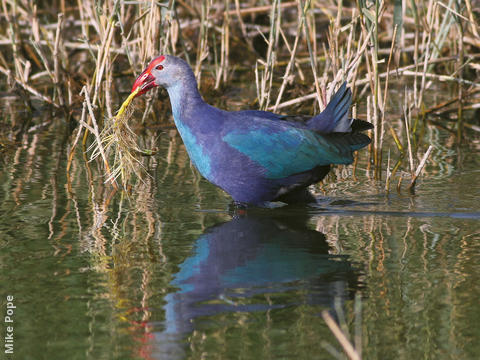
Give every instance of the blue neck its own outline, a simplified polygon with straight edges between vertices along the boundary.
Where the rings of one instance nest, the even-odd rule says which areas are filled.
[[[210,158],[207,153],[207,151],[202,144],[202,139],[198,137],[203,132],[203,128],[208,125],[205,120],[210,117],[205,115],[210,107],[204,102],[197,88],[197,85],[192,72],[191,77],[186,77],[167,88],[169,95],[175,124],[182,138],[189,156],[202,175],[210,180],[211,171]]]
[[[181,123],[190,123],[194,120],[194,116],[205,104],[198,90],[196,81],[192,72],[191,77],[184,78],[173,85],[167,88],[171,103],[173,116],[176,124]]]

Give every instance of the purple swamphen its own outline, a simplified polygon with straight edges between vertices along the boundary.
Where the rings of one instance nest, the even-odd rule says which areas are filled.
[[[169,55],[163,55],[154,59],[136,80],[131,91],[141,87],[138,96],[157,86],[162,86],[168,91],[175,123],[191,159],[197,169],[205,178],[231,195],[235,203],[257,205],[261,206],[273,201],[280,201],[288,203],[316,201],[306,187],[323,179],[329,171],[331,164],[350,164],[353,160],[353,152],[368,145],[371,139],[360,131],[372,128],[370,123],[349,118],[348,114],[351,103],[351,92],[345,82],[332,98],[324,111],[304,123],[289,121],[289,117],[265,111],[251,110],[229,112],[214,107],[204,102],[198,90],[196,80],[190,66],[182,59]]]

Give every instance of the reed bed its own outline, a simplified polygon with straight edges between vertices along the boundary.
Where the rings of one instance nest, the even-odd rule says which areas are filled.
[[[46,6],[33,1],[2,0],[0,19],[0,73],[4,80],[2,90],[11,92],[22,98],[28,106],[39,101],[76,128],[69,143],[69,166],[80,143],[89,167],[94,162],[104,175],[104,181],[116,184],[117,175],[123,174],[120,184],[125,188],[141,175],[142,159],[134,136],[143,123],[169,122],[168,105],[155,101],[156,93],[134,101],[135,112],[124,128],[129,139],[124,142],[105,137],[119,104],[128,96],[130,85],[149,60],[161,53],[169,53],[184,57],[192,66],[206,99],[210,100],[233,81],[256,82],[257,101],[243,106],[285,112],[315,113],[323,109],[336,88],[346,79],[353,90],[356,116],[372,122],[374,127],[366,172],[373,180],[384,181],[388,193],[392,179],[410,177],[409,189],[413,192],[416,181],[434,149],[424,142],[422,129],[426,126],[439,126],[455,134],[458,142],[466,141],[480,130],[471,120],[478,103],[480,87],[476,80],[480,69],[480,42],[477,3],[470,1],[446,1],[428,0],[423,2],[331,1],[298,0],[294,1],[171,0],[163,2],[110,0],[101,3],[90,0],[70,3],[60,0]],[[122,158],[122,147],[133,150]],[[435,96],[443,88],[444,96]]]
[[[371,148],[357,156],[367,158],[365,170],[357,160],[352,168],[338,167],[331,177],[337,179],[362,171],[388,193],[394,188],[401,192],[404,181],[409,193],[414,193],[417,180],[437,150],[425,134],[425,127],[438,127],[452,134],[457,142],[468,141],[480,132],[479,124],[474,121],[479,101],[480,41],[478,19],[480,8],[470,0],[383,2],[378,1],[251,0],[195,1],[191,0],[147,1],[53,1],[48,5],[26,0],[1,0],[0,21],[0,96],[17,96],[31,112],[19,123],[1,124],[0,151],[7,146],[21,146],[9,136],[9,130],[17,135],[43,125],[33,114],[35,109],[53,113],[50,118],[69,123],[67,172],[75,171],[74,158],[80,151],[84,156],[90,186],[94,207],[91,231],[98,254],[102,255],[107,241],[99,231],[107,222],[107,209],[118,188],[126,189],[137,199],[138,210],[130,215],[145,214],[149,231],[145,243],[158,236],[160,221],[142,197],[154,196],[157,191],[148,180],[140,181],[149,170],[149,158],[156,139],[152,136],[141,144],[138,137],[146,124],[170,124],[169,106],[157,101],[157,92],[134,100],[126,111],[119,105],[128,98],[133,80],[151,59],[162,52],[183,56],[192,66],[205,96],[211,103],[234,82],[255,83],[257,98],[253,104],[246,101],[240,105],[227,102],[232,107],[251,107],[289,113],[315,113],[323,109],[334,92],[345,79],[354,92],[354,115],[374,123]],[[324,312],[325,320],[349,358],[361,358],[361,318],[355,322],[355,335],[350,337],[344,321],[338,325]],[[173,135],[163,178],[173,179],[171,172],[177,171],[177,179],[189,171],[186,154],[179,160],[174,155],[176,147]],[[109,182],[115,188],[97,192],[94,183]],[[342,355],[332,344],[323,343],[336,358]],[[120,232],[120,209],[112,227]],[[356,315],[361,316],[360,302],[356,301]],[[98,267],[107,267],[100,260]],[[75,212],[80,214],[75,202]],[[26,168],[33,168],[31,161]]]

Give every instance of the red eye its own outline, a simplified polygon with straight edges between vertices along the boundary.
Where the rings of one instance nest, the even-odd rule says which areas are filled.
[[[161,65],[156,66],[157,71],[158,70],[162,70],[164,68],[163,65],[159,64]]]

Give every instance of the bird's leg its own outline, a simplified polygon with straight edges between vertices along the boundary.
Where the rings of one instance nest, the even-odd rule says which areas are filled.
[[[229,204],[228,210],[230,214],[234,217],[241,216],[245,216],[247,213],[248,204],[246,203],[234,201],[233,202]]]

